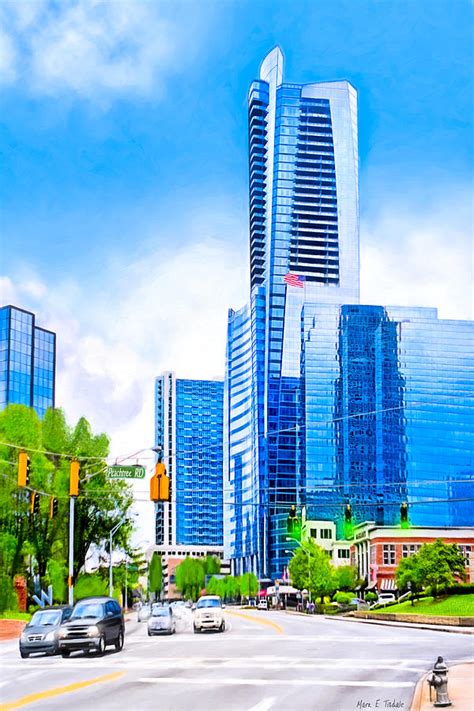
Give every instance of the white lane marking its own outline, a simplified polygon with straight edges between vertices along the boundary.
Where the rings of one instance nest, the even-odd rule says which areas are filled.
[[[250,711],[269,711],[273,705],[276,700],[276,697],[272,697],[263,700],[259,703],[253,706],[248,710]]]
[[[171,684],[184,685],[189,684],[215,686],[243,686],[247,685],[254,686],[328,686],[387,688],[413,688],[414,683],[410,682],[395,681],[391,682],[386,681],[346,680],[325,680],[303,679],[291,679],[287,680],[279,679],[221,679],[214,677],[205,678],[179,677],[142,677],[137,680],[142,683],[161,684]]]

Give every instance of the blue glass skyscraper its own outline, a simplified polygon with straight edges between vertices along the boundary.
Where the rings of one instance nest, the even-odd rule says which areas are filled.
[[[224,407],[224,485],[229,492],[224,510],[224,555],[231,558],[234,573],[251,570],[264,577],[279,577],[288,561],[286,521],[290,505],[306,506],[308,517],[340,520],[345,503],[351,503],[355,519],[395,523],[401,502],[408,499],[413,523],[449,525],[457,508],[448,503],[449,492],[472,472],[472,384],[466,367],[473,334],[471,322],[439,321],[434,309],[400,309],[359,305],[359,256],[357,95],[352,85],[343,81],[299,85],[283,83],[283,54],[277,47],[263,60],[259,79],[251,84],[249,95],[250,303],[240,311],[229,311]]]
[[[222,518],[223,496],[222,474],[223,458],[222,440],[223,416],[223,381],[177,379],[172,372],[168,372],[155,379],[155,443],[164,460],[171,482],[171,503],[157,504],[156,521],[156,545],[169,547],[184,546],[217,547],[223,544],[223,527]]]
[[[34,313],[9,305],[0,308],[0,409],[9,404],[23,404],[34,408],[41,418],[49,407],[54,407],[55,399],[56,333],[36,326]]]

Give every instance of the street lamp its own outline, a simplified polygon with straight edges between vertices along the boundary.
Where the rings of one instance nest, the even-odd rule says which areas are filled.
[[[311,577],[310,566],[310,562],[311,554],[304,546],[300,541],[296,540],[296,541],[301,550],[308,556],[308,590],[309,602],[311,602],[310,579]],[[291,553],[294,557],[295,551],[286,550],[285,553],[289,554]],[[295,541],[295,539],[286,536],[286,541],[291,541],[289,542]]]
[[[109,597],[112,597],[113,591],[113,576],[112,553],[112,540],[114,535],[118,530],[126,521],[126,519],[123,519],[111,529],[109,536],[109,553],[110,557],[109,564]]]

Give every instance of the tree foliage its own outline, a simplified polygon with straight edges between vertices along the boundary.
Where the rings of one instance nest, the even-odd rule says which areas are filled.
[[[354,591],[360,581],[357,568],[354,566],[349,565],[345,566],[340,566],[335,568],[336,585],[338,590],[343,591]]]
[[[199,597],[200,593],[204,586],[205,582],[205,572],[203,563],[198,559],[187,556],[176,568],[175,573],[175,583],[176,587],[185,598],[195,600]]]
[[[300,590],[307,589],[311,594],[313,598],[319,597],[323,599],[325,595],[329,595],[333,593],[337,587],[337,577],[334,569],[325,551],[311,540],[300,547],[294,554],[290,562],[289,567],[290,576],[294,586]]]
[[[422,545],[418,552],[407,558],[401,559],[396,571],[397,586],[401,589],[408,589],[410,583],[412,591],[417,592],[423,589],[428,589],[431,594],[436,596],[459,580],[465,580],[466,576],[464,556],[456,544],[447,544],[438,538],[434,543]]]
[[[256,596],[258,592],[259,586],[258,579],[254,573],[245,573],[240,576],[239,583],[241,596],[248,598]]]
[[[148,585],[149,593],[153,595],[155,599],[160,596],[162,588],[163,577],[162,568],[162,561],[161,556],[158,552],[154,551],[150,562],[148,578]]]
[[[104,463],[109,451],[109,441],[105,434],[94,435],[87,420],[82,417],[72,429],[67,423],[63,410],[49,409],[41,421],[32,408],[21,405],[8,405],[0,414],[0,442],[8,444],[0,444],[0,557],[6,561],[1,573],[12,579],[15,574],[26,574],[32,582],[30,572],[39,575],[43,587],[52,581],[55,600],[64,601],[67,555],[68,551],[69,491],[69,471],[71,458],[77,456],[81,466],[80,494],[75,501],[74,572],[76,578],[84,565],[90,545],[103,546],[113,526],[127,516],[132,500],[132,488],[123,481],[106,480]],[[18,448],[24,448],[30,458],[30,478],[29,489],[19,489],[17,485]],[[128,517],[117,533],[114,544],[127,548],[132,528],[131,520]],[[39,491],[40,511],[38,515],[30,516],[30,490]],[[52,520],[49,515],[51,496],[58,498],[58,514]]]

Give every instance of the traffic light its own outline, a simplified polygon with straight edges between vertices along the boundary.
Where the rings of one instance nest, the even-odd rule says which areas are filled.
[[[166,467],[161,461],[155,464],[155,472],[150,481],[150,499],[155,502],[164,501],[169,501],[170,497],[170,480],[166,473]]]
[[[70,476],[69,495],[74,497],[79,495],[79,478],[80,466],[79,461],[75,459],[71,461],[70,468]]]
[[[50,514],[50,519],[52,519],[57,515],[58,511],[58,499],[54,497],[50,497],[50,511],[49,516]]]
[[[30,468],[30,460],[26,452],[20,452],[18,459],[18,487],[24,487],[28,486],[29,482]]]
[[[301,536],[301,525],[295,505],[292,505],[289,512],[287,520],[287,531],[290,536],[296,540],[300,540]]]
[[[35,516],[39,514],[40,510],[40,501],[39,494],[35,491],[34,490],[31,494],[30,503],[30,514]]]
[[[401,527],[404,528],[408,528],[409,526],[408,515],[408,504],[405,502],[403,502],[400,507],[400,517]]]
[[[346,504],[344,515],[345,523],[350,524],[352,524],[352,512],[350,504]]]

